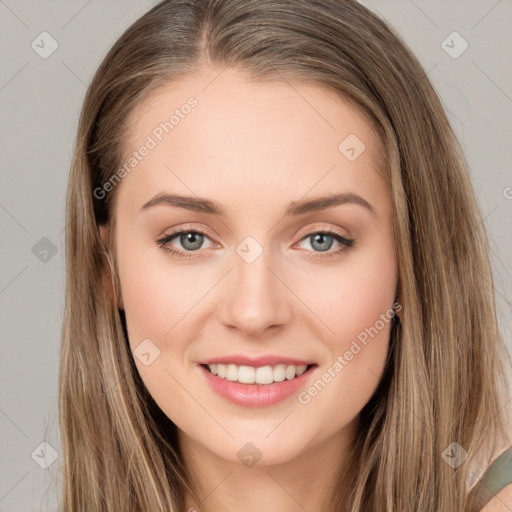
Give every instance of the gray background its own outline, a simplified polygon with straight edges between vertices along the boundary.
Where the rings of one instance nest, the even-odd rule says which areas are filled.
[[[43,440],[59,451],[57,411],[57,380],[64,283],[64,210],[66,183],[79,112],[86,87],[105,53],[126,27],[157,2],[128,0],[120,1],[90,0],[70,1],[0,0],[0,48],[2,59],[0,74],[0,118],[1,150],[0,225],[2,232],[0,279],[1,348],[0,367],[0,511],[56,510],[59,458],[45,470],[37,462]],[[511,307],[512,281],[510,271],[512,259],[512,238],[510,232],[512,212],[512,129],[512,59],[512,0],[439,1],[413,0],[378,1],[366,0],[364,4],[390,22],[415,52],[439,93],[466,154],[492,247],[496,294],[502,331],[509,349],[512,345]],[[46,30],[59,45],[54,53],[44,59],[30,46],[35,39],[40,53],[51,48],[48,37],[43,44],[39,35]],[[452,57],[463,49],[463,38],[470,45],[457,59]],[[46,448],[46,460],[50,460],[51,448]],[[449,36],[454,30],[462,36]]]

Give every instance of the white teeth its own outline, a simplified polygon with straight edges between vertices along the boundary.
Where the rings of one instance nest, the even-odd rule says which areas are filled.
[[[286,379],[289,379],[287,380],[294,378],[296,374],[296,368],[293,366],[287,366],[285,372]]]
[[[236,365],[232,364],[228,364],[226,368],[226,379],[232,381],[234,381],[238,379],[238,369]]]
[[[256,369],[256,371],[255,382],[259,384],[271,384],[273,381],[273,370],[271,366],[267,366],[263,367],[260,367]]]
[[[222,378],[225,378],[226,376],[226,365],[222,364],[217,364],[217,375]]]
[[[302,365],[297,367],[297,376],[299,376],[306,371],[307,367],[307,365]]]
[[[210,364],[208,367],[211,373],[225,379],[232,381],[237,381],[241,383],[250,384],[254,383],[263,385],[292,379],[303,374],[307,370],[307,365],[298,365],[300,366],[280,364],[275,366],[266,366],[257,368],[249,366],[239,366],[232,364]]]
[[[273,376],[274,381],[280,382],[285,380],[285,375],[286,365],[282,364],[281,364],[274,367]]]
[[[239,367],[238,368],[238,378],[237,380],[242,383],[251,384],[255,383],[256,373],[256,369],[252,367],[246,366],[241,366]]]

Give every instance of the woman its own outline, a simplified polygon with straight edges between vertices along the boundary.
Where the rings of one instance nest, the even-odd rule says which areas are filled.
[[[68,277],[60,379],[60,405],[64,460],[63,510],[223,510],[394,511],[496,511],[511,499],[510,434],[505,405],[510,398],[503,363],[505,352],[498,331],[485,234],[460,149],[440,103],[420,65],[393,30],[355,1],[165,0],[141,18],[121,36],[99,67],[84,101],[68,189],[67,255]]]

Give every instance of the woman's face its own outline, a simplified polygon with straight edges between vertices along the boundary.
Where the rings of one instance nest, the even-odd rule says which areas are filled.
[[[268,465],[288,461],[335,437],[348,439],[355,433],[358,415],[377,387],[386,361],[397,276],[392,234],[392,202],[383,172],[379,140],[366,121],[343,101],[318,87],[278,82],[261,85],[250,81],[238,70],[206,70],[163,89],[146,99],[126,122],[131,130],[120,183],[110,185],[117,195],[115,233],[122,302],[125,311],[130,345],[141,377],[160,408],[179,427],[181,435],[206,451],[226,460],[245,463],[251,456]]]

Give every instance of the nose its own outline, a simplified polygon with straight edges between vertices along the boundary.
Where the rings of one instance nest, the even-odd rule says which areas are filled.
[[[262,255],[250,264],[237,256],[234,261],[234,267],[225,280],[219,311],[220,318],[223,324],[231,328],[236,328],[249,337],[261,337],[266,331],[270,331],[289,323],[292,313],[292,294],[284,283],[285,279],[274,269],[264,250]]]

